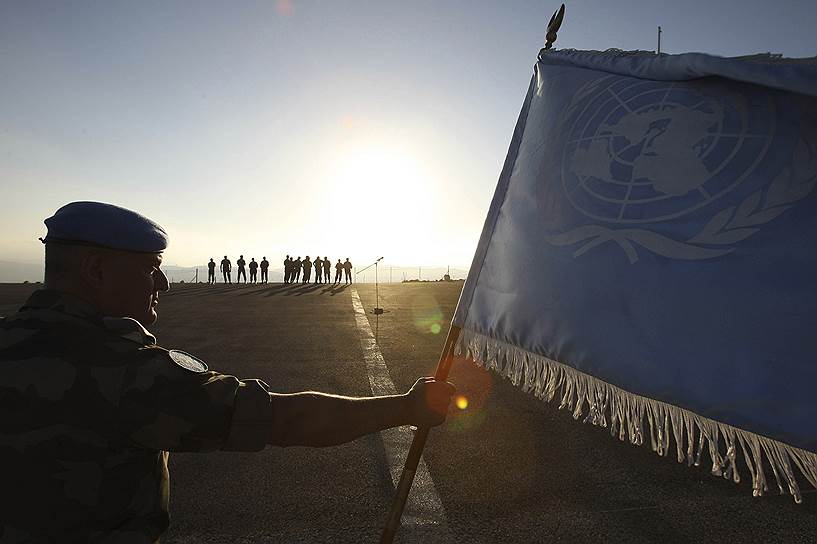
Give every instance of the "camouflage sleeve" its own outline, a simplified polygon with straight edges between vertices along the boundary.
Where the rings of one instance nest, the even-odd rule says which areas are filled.
[[[156,347],[142,348],[136,362],[129,367],[123,381],[119,402],[121,430],[125,438],[147,448],[170,451],[204,452],[220,449],[235,451],[259,451],[265,447],[272,423],[272,408],[267,384],[259,380],[240,380],[233,376],[207,371],[206,365],[189,355]]]

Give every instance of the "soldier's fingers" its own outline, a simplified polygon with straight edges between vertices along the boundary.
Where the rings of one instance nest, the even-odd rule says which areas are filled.
[[[440,384],[436,387],[440,387],[447,391],[452,392],[456,391],[456,386],[450,382],[446,381],[438,380],[434,378],[420,378],[424,383],[435,384]]]

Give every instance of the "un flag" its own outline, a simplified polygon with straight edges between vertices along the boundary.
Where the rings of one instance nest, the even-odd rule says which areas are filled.
[[[632,443],[648,442],[663,455],[674,441],[679,459],[695,464],[705,447],[714,460],[713,472],[737,479],[737,457],[746,458],[758,495],[768,487],[762,464],[769,463],[799,501],[794,466],[817,486],[817,407],[812,398],[817,377],[817,251],[817,64],[777,61],[771,58],[725,59],[698,54],[656,55],[570,51],[541,53],[454,321],[462,330],[457,349],[547,400],[552,398]]]

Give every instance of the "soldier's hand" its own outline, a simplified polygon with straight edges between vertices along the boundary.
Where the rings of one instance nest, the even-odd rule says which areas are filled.
[[[425,377],[417,380],[407,394],[409,404],[411,424],[420,427],[438,426],[444,422],[452,396],[456,391],[455,386],[448,382],[438,381],[431,377]]]

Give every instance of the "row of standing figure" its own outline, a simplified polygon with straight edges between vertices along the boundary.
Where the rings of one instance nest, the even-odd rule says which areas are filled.
[[[261,275],[260,283],[268,283],[268,276],[269,262],[264,255],[260,263],[256,262],[254,258],[247,264],[242,254],[236,262],[237,268],[237,279],[236,283],[240,283],[242,276],[245,283],[248,283],[247,274],[247,268],[249,268],[249,283],[258,283],[258,269],[260,268]],[[220,268],[223,278],[224,283],[232,284],[231,272],[232,270],[232,263],[225,254],[220,264]],[[212,258],[208,263],[208,284],[216,284],[215,272],[216,264]]]
[[[295,283],[299,281],[302,283],[309,283],[311,276],[312,269],[314,266],[315,274],[314,283],[330,283],[332,263],[326,256],[322,259],[317,256],[313,262],[308,255],[302,260],[300,256],[293,260],[288,254],[284,261],[284,283]],[[339,259],[334,266],[336,270],[334,284],[340,283],[345,271],[345,284],[352,283],[352,264],[347,257],[344,263]]]

